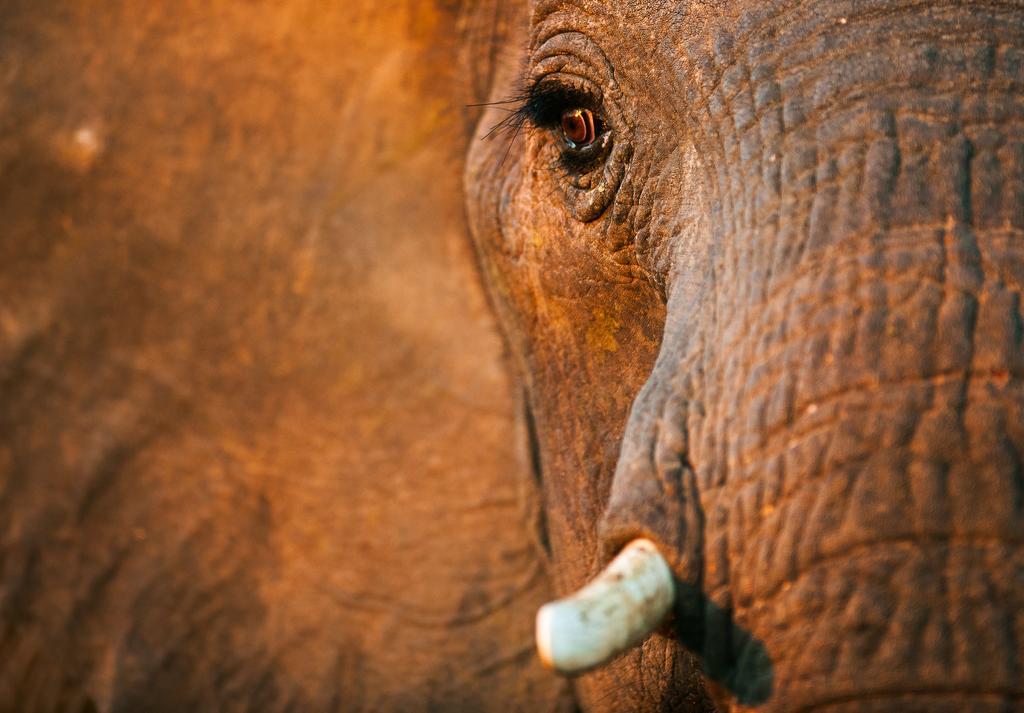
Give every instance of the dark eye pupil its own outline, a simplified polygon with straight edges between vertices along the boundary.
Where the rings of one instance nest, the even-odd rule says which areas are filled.
[[[593,114],[590,110],[577,108],[563,112],[561,119],[561,128],[564,139],[573,148],[590,145],[596,138],[595,124]]]

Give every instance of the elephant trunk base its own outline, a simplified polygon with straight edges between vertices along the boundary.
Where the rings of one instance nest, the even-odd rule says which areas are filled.
[[[1024,484],[1021,458],[1024,448],[1019,357],[1011,354],[1020,337],[1016,287],[989,273],[969,289],[928,278],[926,254],[951,250],[937,243],[909,248],[880,248],[881,263],[894,264],[894,249],[923,257],[885,282],[852,277],[844,290],[840,265],[827,265],[817,287],[828,285],[829,316],[805,322],[764,351],[763,371],[746,376],[740,391],[748,395],[720,424],[749,424],[731,441],[722,472],[698,469],[706,514],[705,585],[709,597],[765,645],[776,672],[774,697],[784,711],[830,703],[842,710],[881,710],[882,699],[918,695],[937,700],[950,695],[950,710],[966,710],[963,695],[977,694],[990,701],[1024,701],[1020,640],[1024,642]],[[890,710],[942,710],[909,699]],[[731,647],[728,655],[742,673],[745,652]],[[709,628],[704,646],[713,648],[724,633]],[[971,267],[946,264],[947,274]]]
[[[766,710],[882,710],[897,699],[897,710],[957,710],[986,710],[986,705],[1024,706],[1024,458],[1024,330],[1019,297],[1024,287],[1024,253],[1015,246],[1021,231],[944,215],[944,197],[929,221],[836,235],[833,247],[819,249],[719,328],[704,379],[680,399],[675,380],[658,373],[627,433],[629,464],[620,463],[610,519],[622,533],[652,533],[682,582],[690,582],[706,603],[700,643],[686,645],[701,652],[709,677],[727,689],[721,699]],[[655,508],[635,506],[628,494],[674,489],[680,502],[699,500],[699,512],[681,508],[671,514],[687,526],[674,540]],[[679,549],[698,536],[703,540],[698,557]]]
[[[705,592],[764,645],[776,673],[772,699],[780,710],[920,710],[1011,710],[1024,705],[1024,677],[1019,642],[1024,641],[1024,426],[1019,407],[1024,395],[1019,299],[1024,260],[1003,248],[998,232],[952,224],[936,229],[910,229],[851,248],[858,257],[829,260],[784,300],[787,309],[736,341],[754,369],[730,374],[740,398],[711,417],[713,439],[729,444],[716,469],[699,467],[717,461],[698,453],[694,459],[705,512]],[[727,654],[742,678],[745,650],[730,644]],[[704,646],[713,651],[726,632],[709,625]]]

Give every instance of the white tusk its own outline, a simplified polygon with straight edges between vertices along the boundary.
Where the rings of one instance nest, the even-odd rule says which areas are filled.
[[[609,565],[591,582],[571,596],[545,605],[538,612],[536,622],[536,636],[539,655],[545,665],[563,674],[575,674],[600,665],[642,641],[660,625],[674,604],[675,589],[672,571],[651,540],[640,538],[629,543]]]

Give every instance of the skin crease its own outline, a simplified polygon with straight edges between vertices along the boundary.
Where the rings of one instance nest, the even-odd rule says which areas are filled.
[[[535,428],[554,587],[562,595],[582,586],[629,539],[642,535],[656,540],[681,583],[676,625],[654,635],[640,648],[572,683],[582,710],[961,711],[1024,711],[1024,376],[1021,301],[1024,267],[1024,5],[1018,2],[768,1],[615,3],[563,0],[530,4],[505,47],[492,86],[492,102],[523,94],[535,80],[558,81],[600,114],[613,146],[595,165],[565,164],[557,126],[530,126],[472,145],[466,171],[467,211],[486,282],[521,378]],[[506,115],[494,109],[480,119],[481,137]]]

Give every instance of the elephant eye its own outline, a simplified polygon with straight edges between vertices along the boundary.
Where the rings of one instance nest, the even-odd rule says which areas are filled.
[[[580,170],[592,165],[602,156],[601,146],[608,144],[608,130],[595,106],[600,106],[600,99],[591,92],[553,80],[547,79],[533,85],[526,92],[522,105],[494,129],[511,129],[516,131],[525,124],[551,132],[561,146],[562,159],[573,165],[573,170]]]
[[[597,137],[597,125],[593,112],[585,108],[574,108],[561,113],[560,126],[562,138],[570,149],[584,148],[593,144]]]
[[[601,85],[583,76],[560,71],[561,63],[555,71],[527,85],[525,93],[519,97],[495,103],[499,105],[518,103],[484,138],[506,131],[513,141],[523,127],[535,129],[536,142],[528,155],[530,159],[548,164],[551,170],[537,175],[557,181],[572,217],[584,222],[595,220],[603,213],[615,195],[632,152],[625,133],[616,140],[615,127],[625,125],[621,110]]]

